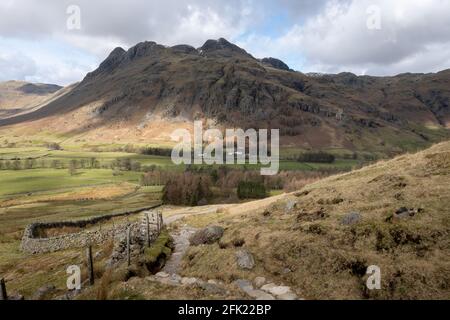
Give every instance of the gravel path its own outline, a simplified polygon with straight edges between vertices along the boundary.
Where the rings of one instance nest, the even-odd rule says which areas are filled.
[[[181,261],[186,251],[189,247],[189,239],[192,234],[195,233],[196,229],[186,226],[182,228],[182,229],[175,233],[171,234],[174,240],[175,248],[173,252],[162,270],[164,272],[171,274],[179,274]]]
[[[185,225],[175,232],[171,233],[171,235],[174,240],[175,248],[170,257],[166,262],[165,266],[163,267],[162,271],[170,275],[179,273],[181,261],[185,253],[189,247],[189,238],[198,230],[194,228],[186,225]],[[164,218],[164,224],[169,225],[185,217],[207,214],[215,213],[220,206],[212,205],[213,206],[195,207],[190,208],[175,209],[176,213],[170,216]]]

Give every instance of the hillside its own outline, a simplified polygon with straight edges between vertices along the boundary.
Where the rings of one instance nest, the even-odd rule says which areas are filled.
[[[404,74],[393,77],[356,76],[349,73],[334,75],[309,75],[293,71],[281,61],[273,58],[257,59],[242,49],[224,39],[209,40],[199,49],[186,45],[168,47],[152,42],[142,42],[126,51],[121,48],[115,48],[100,66],[58,98],[31,112],[0,121],[0,133],[13,132],[20,135],[36,134],[44,130],[75,140],[81,136],[87,141],[130,143],[170,142],[170,133],[176,128],[190,128],[193,119],[203,119],[210,127],[280,128],[283,146],[301,148],[339,148],[377,152],[388,154],[425,147],[449,137],[450,113],[449,109],[450,89],[450,70],[432,74]]]
[[[44,104],[58,91],[63,87],[50,84],[36,84],[20,81],[8,81],[0,83],[0,119],[14,116],[21,113],[28,112],[39,106]]]
[[[150,250],[151,256],[161,267],[172,245],[169,234],[175,239],[175,250],[180,235],[189,236],[192,230],[209,226],[221,226],[225,230],[220,240],[213,244],[194,246],[182,243],[181,250],[170,256],[169,265],[179,276],[177,281],[152,275],[160,269],[152,269],[138,261],[129,268],[108,269],[107,264],[112,254],[113,240],[94,247],[97,284],[68,299],[201,299],[210,298],[233,299],[250,299],[248,295],[236,286],[237,278],[252,281],[257,277],[265,277],[267,282],[290,287],[297,297],[307,299],[450,299],[450,210],[450,142],[443,142],[417,154],[406,154],[388,161],[382,161],[362,169],[330,177],[311,184],[296,192],[245,203],[208,205],[200,207],[180,207],[166,206],[162,208],[167,231],[159,244]],[[83,261],[84,250],[72,249],[45,254],[31,255],[20,251],[20,240],[26,225],[38,221],[78,220],[124,209],[139,208],[160,198],[161,186],[142,188],[137,186],[139,176],[135,173],[113,175],[106,169],[80,170],[73,178],[66,170],[34,169],[25,171],[6,171],[4,176],[6,180],[0,211],[1,220],[0,271],[5,277],[10,292],[23,294],[28,299],[41,289],[52,284],[56,286],[45,298],[62,298],[66,293],[66,267]],[[366,270],[371,264],[381,267],[381,290],[368,291],[365,286]],[[255,266],[247,271],[237,265],[236,253],[240,250],[247,250],[254,258]],[[181,279],[188,280],[193,277],[197,279],[197,285],[181,284]],[[52,232],[59,234],[74,232],[63,228]],[[207,285],[207,280],[214,280],[216,285]],[[160,249],[165,255],[159,260]]]
[[[245,204],[228,206],[214,214],[187,217],[179,223],[179,228],[186,224],[197,227],[209,225],[219,225],[225,227],[225,233],[219,244],[191,247],[184,257],[182,276],[218,279],[228,283],[240,278],[253,280],[256,276],[263,276],[275,283],[291,286],[299,296],[308,299],[450,299],[450,209],[450,142],[444,142],[418,154],[409,154],[346,174],[331,177],[310,185],[295,193]],[[368,291],[365,286],[366,270],[369,265],[379,265],[382,275],[381,290]],[[235,254],[243,242],[243,247],[252,253],[256,263],[251,272],[238,269]]]

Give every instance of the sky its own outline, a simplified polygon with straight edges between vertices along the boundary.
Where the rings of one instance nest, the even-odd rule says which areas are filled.
[[[450,0],[227,0],[166,0],[162,1],[150,0],[0,0],[0,81],[19,80],[65,85],[82,80],[86,73],[95,69],[115,47],[120,46],[126,49],[142,41],[155,41],[164,45],[188,44],[199,48],[206,40],[223,37],[242,47],[257,58],[270,57],[279,58],[296,71],[327,73],[352,72],[359,75],[365,74],[378,76],[412,72],[435,72],[450,68]]]

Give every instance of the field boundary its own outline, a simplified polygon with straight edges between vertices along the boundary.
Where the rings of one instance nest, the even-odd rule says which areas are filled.
[[[86,219],[75,221],[45,222],[38,222],[28,225],[25,229],[21,244],[21,250],[32,254],[53,252],[73,248],[80,248],[95,244],[99,244],[112,239],[116,236],[125,232],[131,225],[134,229],[136,223],[132,224],[128,223],[92,231],[84,231],[52,237],[44,238],[39,237],[40,231],[51,228],[74,227],[84,228],[86,226],[109,220],[116,217],[126,216],[156,209],[162,205],[161,203],[156,205],[123,212],[118,212]]]

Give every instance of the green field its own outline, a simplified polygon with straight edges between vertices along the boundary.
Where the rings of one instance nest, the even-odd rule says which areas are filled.
[[[52,161],[57,160],[66,165],[72,160],[84,160],[89,161],[92,157],[98,160],[101,166],[109,166],[114,160],[122,158],[129,158],[132,160],[140,162],[143,165],[153,165],[165,167],[172,167],[174,165],[169,157],[165,157],[122,152],[99,152],[72,150],[51,150],[41,147],[24,147],[20,148],[0,148],[0,160],[7,161],[18,159],[22,161],[29,159],[34,159],[38,161],[44,161],[48,167]]]
[[[111,170],[103,169],[79,170],[72,177],[67,170],[61,169],[32,169],[30,170],[4,170],[0,171],[0,196],[11,195],[23,193],[31,193],[40,191],[57,190],[85,186],[89,186],[122,182],[131,182],[138,183],[140,174],[136,172],[124,172],[120,175],[114,177]]]

